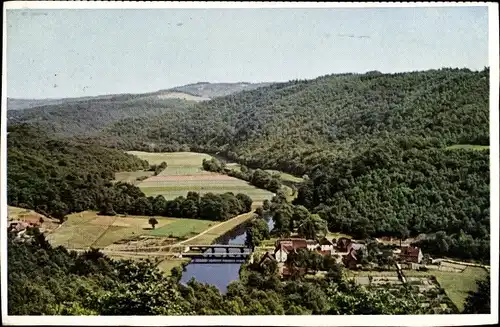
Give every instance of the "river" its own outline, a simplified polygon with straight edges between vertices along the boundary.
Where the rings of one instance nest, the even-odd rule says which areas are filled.
[[[198,282],[210,284],[215,286],[223,293],[225,293],[227,289],[227,285],[232,281],[239,279],[239,270],[242,263],[228,263],[200,262],[193,261],[186,266],[182,274],[181,283],[186,284],[191,278],[195,278]],[[224,235],[213,244],[244,244],[246,239],[246,225],[244,224]],[[270,231],[274,226],[274,222],[271,217],[266,217]]]

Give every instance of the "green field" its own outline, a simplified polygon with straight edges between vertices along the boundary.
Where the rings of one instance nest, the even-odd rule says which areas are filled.
[[[136,179],[138,178],[149,177],[153,175],[154,172],[150,171],[144,171],[140,170],[142,171],[126,172],[119,172],[115,173],[115,181],[117,182],[119,181],[128,183],[133,184],[135,185],[141,182]]]
[[[99,216],[96,212],[86,211],[85,212],[75,213],[68,216],[68,220],[62,225],[51,233],[47,235],[47,239],[52,245],[57,246],[62,245],[71,249],[80,249],[92,247],[101,248],[105,247],[119,240],[129,237],[148,234],[151,228],[148,222],[149,217],[139,216],[129,216],[125,217],[117,216]],[[159,228],[168,224],[175,223],[180,219],[174,218],[157,218]]]
[[[224,175],[203,171],[202,164],[203,159],[208,159],[212,158],[209,154],[185,152],[161,153],[154,153],[135,151],[131,151],[127,153],[137,156],[142,159],[146,160],[151,164],[158,164],[164,161],[167,162],[167,168],[160,173],[157,177],[142,181],[136,185],[148,196],[152,196],[163,195],[168,201],[180,196],[186,196],[189,191],[195,191],[202,195],[208,193],[218,193],[233,192],[234,194],[243,193],[251,197],[255,203],[260,203],[266,199],[270,200],[274,194],[269,191],[257,188],[242,180]],[[165,176],[165,180],[160,179]]]
[[[478,288],[475,282],[487,276],[487,272],[484,268],[476,267],[467,267],[461,272],[434,271],[430,272],[409,271],[405,271],[405,276],[426,276],[431,275],[435,276],[439,284],[443,288],[450,299],[457,307],[461,311],[463,310],[466,298],[468,297],[469,291],[474,291]]]
[[[464,149],[469,150],[488,150],[489,148],[489,146],[476,145],[466,144],[456,144],[458,145],[453,145],[446,148],[448,150]]]
[[[206,220],[190,219],[182,219],[180,218],[175,221],[164,226],[153,230],[149,232],[149,235],[154,236],[162,236],[178,238],[187,238],[198,234],[210,227],[218,223],[213,221]]]
[[[294,176],[290,174],[275,170],[264,170],[272,174],[279,174],[281,179],[284,181],[288,181],[296,183],[301,183],[305,180],[304,179],[300,177]]]
[[[212,158],[210,155],[201,153],[187,152],[156,153],[137,151],[128,151],[127,153],[134,155],[142,159],[147,161],[151,164],[155,164],[157,165],[163,162],[167,162],[167,168],[159,174],[162,175],[182,175],[198,173],[204,173],[202,166],[203,158],[208,160]]]
[[[181,258],[179,259],[172,259],[164,260],[158,264],[158,268],[166,274],[164,275],[170,276],[172,268],[177,267],[181,267],[183,263],[188,262],[191,260],[188,258]]]

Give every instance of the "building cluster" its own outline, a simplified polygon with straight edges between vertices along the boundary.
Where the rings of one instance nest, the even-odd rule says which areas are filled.
[[[268,260],[272,260],[277,262],[281,275],[286,275],[289,269],[285,264],[290,254],[301,249],[305,249],[311,251],[315,251],[325,256],[327,255],[335,258],[338,263],[342,263],[347,269],[355,269],[360,266],[362,254],[367,254],[367,248],[365,244],[346,237],[342,237],[338,239],[325,237],[319,240],[310,240],[302,238],[289,238],[276,240],[274,254],[267,252],[262,259],[261,263]],[[396,261],[407,263],[421,263],[423,256],[421,249],[414,246],[403,246],[397,249],[377,253],[393,258]]]
[[[17,238],[29,238],[29,237],[26,233],[27,229],[29,228],[36,227],[40,228],[41,224],[41,222],[37,222],[28,220],[13,220],[8,222],[8,232],[13,233],[15,233]]]

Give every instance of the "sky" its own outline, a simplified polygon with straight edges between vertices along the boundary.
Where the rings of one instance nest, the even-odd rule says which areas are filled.
[[[386,73],[455,67],[481,70],[488,65],[488,7],[483,7],[402,8],[214,9],[25,9],[7,10],[7,96],[14,98],[59,98],[124,93],[143,93],[198,82],[273,82],[313,78],[327,74],[344,73],[360,73],[376,70]]]

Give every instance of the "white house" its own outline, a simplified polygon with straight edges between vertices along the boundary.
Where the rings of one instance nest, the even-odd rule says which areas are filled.
[[[335,242],[333,239],[329,239],[325,237],[324,238],[320,240],[319,245],[321,249],[321,251],[330,251],[331,253],[335,252]]]
[[[275,258],[277,261],[278,262],[286,262],[288,254],[288,253],[287,249],[283,246],[279,246],[275,252]]]
[[[313,251],[317,249],[318,245],[318,243],[314,240],[306,240],[307,248],[308,250]]]

